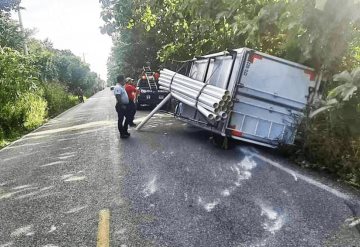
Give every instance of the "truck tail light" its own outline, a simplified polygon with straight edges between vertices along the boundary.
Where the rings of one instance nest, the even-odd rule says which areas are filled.
[[[261,55],[253,53],[253,55],[252,53],[249,57],[249,62],[253,63],[256,59],[261,60],[263,57]]]
[[[232,136],[235,136],[240,137],[244,134],[240,131],[236,130],[236,125],[229,125],[229,127],[231,130],[231,132],[230,132]]]
[[[304,70],[304,73],[310,75],[310,80],[313,81],[315,80],[316,75],[314,71],[308,70]]]
[[[232,130],[231,133],[231,135],[239,137],[240,137],[244,134],[240,131],[236,130]]]

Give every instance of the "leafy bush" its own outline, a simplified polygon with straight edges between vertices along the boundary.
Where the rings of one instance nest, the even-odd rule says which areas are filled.
[[[77,104],[78,101],[76,96],[69,95],[66,90],[66,87],[59,83],[55,82],[50,82],[52,83],[46,83],[44,84],[45,92],[44,96],[46,100],[48,103],[48,112],[50,117],[57,115],[67,109]]]
[[[38,95],[31,93],[26,93],[21,99],[17,101],[14,108],[21,112],[21,116],[20,120],[23,126],[26,130],[31,130],[41,125],[44,121],[47,114],[47,103],[44,98]]]
[[[19,52],[10,48],[0,48],[0,83],[1,87],[0,94],[0,107],[5,104],[9,102],[13,102],[20,98],[23,93],[32,92],[38,92],[40,88],[40,83],[38,77],[38,71],[34,65],[34,56],[24,56]]]
[[[0,148],[1,146],[1,139],[2,141],[5,137],[5,135],[3,130],[0,126]]]
[[[358,90],[360,86],[360,68],[356,68],[350,73],[346,71],[335,75],[331,83],[334,88],[329,90],[327,98],[322,107],[312,113],[310,118],[303,123],[302,130],[303,136],[302,149],[302,153],[306,159],[314,163],[314,167],[324,169],[336,174],[343,179],[355,185],[360,186],[360,95]]]
[[[37,70],[33,63],[33,56],[25,56],[15,50],[8,48],[0,48],[0,84],[1,88],[0,93],[0,127],[5,136],[10,134],[14,130],[23,128],[30,129],[42,123],[45,114],[44,109],[46,109],[46,102],[41,98],[42,92],[40,83],[37,77]]]
[[[307,126],[303,130],[302,142],[299,146],[300,150],[301,150],[300,155],[297,155],[298,161],[303,162],[304,159],[312,163],[306,165],[317,169],[329,171],[331,173],[336,175],[343,180],[356,186],[360,187],[360,138],[356,138],[345,134],[344,129],[332,129],[324,118],[329,118],[329,115],[310,120],[307,120]]]
[[[46,109],[47,103],[42,97],[33,93],[25,93],[19,99],[14,102],[9,102],[1,109],[0,116],[2,120],[2,124],[8,132],[24,129],[25,130],[31,130],[41,125],[44,121],[47,113]]]

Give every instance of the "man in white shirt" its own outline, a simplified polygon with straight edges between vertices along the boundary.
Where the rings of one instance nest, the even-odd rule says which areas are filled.
[[[114,89],[114,94],[116,98],[117,102],[115,108],[118,114],[118,129],[120,133],[120,138],[128,138],[130,135],[127,130],[128,130],[128,124],[129,126],[128,117],[128,112],[127,114],[128,109],[128,105],[129,101],[128,96],[124,88],[123,87],[124,83],[124,79],[125,79],[123,75],[119,75],[117,78],[117,83]],[[125,122],[124,120],[125,117]]]

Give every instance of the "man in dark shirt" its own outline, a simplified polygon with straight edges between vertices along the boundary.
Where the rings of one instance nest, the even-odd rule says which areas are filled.
[[[125,90],[128,96],[129,101],[128,108],[128,118],[129,124],[131,127],[135,127],[136,125],[133,121],[136,113],[136,109],[135,100],[136,100],[137,92],[136,88],[133,84],[133,79],[129,78],[126,78],[126,83],[124,87]]]

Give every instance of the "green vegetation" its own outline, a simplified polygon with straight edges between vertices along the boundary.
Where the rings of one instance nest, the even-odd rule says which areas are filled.
[[[82,62],[80,58],[66,50],[56,50],[48,40],[42,41],[30,38],[30,33],[28,30],[25,34],[29,49],[29,55],[24,55],[22,51],[25,38],[21,32],[18,23],[10,18],[9,11],[16,6],[16,1],[7,0],[0,4],[0,93],[0,148],[4,146],[10,141],[29,131],[34,129],[44,123],[48,117],[52,117],[77,104],[76,90],[80,88],[84,91],[85,95],[89,96],[102,88],[103,83],[96,73],[90,71],[89,65]]]
[[[57,82],[52,82],[44,84],[44,97],[46,100],[48,104],[48,115],[51,117],[55,116],[59,114],[65,110],[63,109],[67,109],[77,104],[79,99],[75,96],[71,94],[67,93],[66,87],[62,84]]]
[[[350,73],[346,71],[336,75],[333,78],[332,84],[339,85],[329,91],[324,106],[312,113],[312,118],[307,120],[307,125],[305,129],[305,135],[301,144],[305,158],[315,164],[315,167],[325,169],[340,176],[348,182],[354,185],[360,186],[360,95],[358,91],[360,87],[360,68],[356,68]]]
[[[359,74],[360,58],[360,1],[355,0],[238,0],[101,0],[103,7],[102,18],[106,22],[101,31],[113,36],[114,44],[107,68],[111,83],[118,71],[132,75],[148,61],[154,67],[176,60],[186,60],[195,56],[245,46],[310,66],[323,73],[324,81],[324,101],[321,110],[316,111],[311,118],[307,118],[301,126],[296,154],[298,160],[308,159],[317,168],[324,169],[336,174],[341,178],[353,184],[360,184],[360,99],[358,89],[360,85]]]

